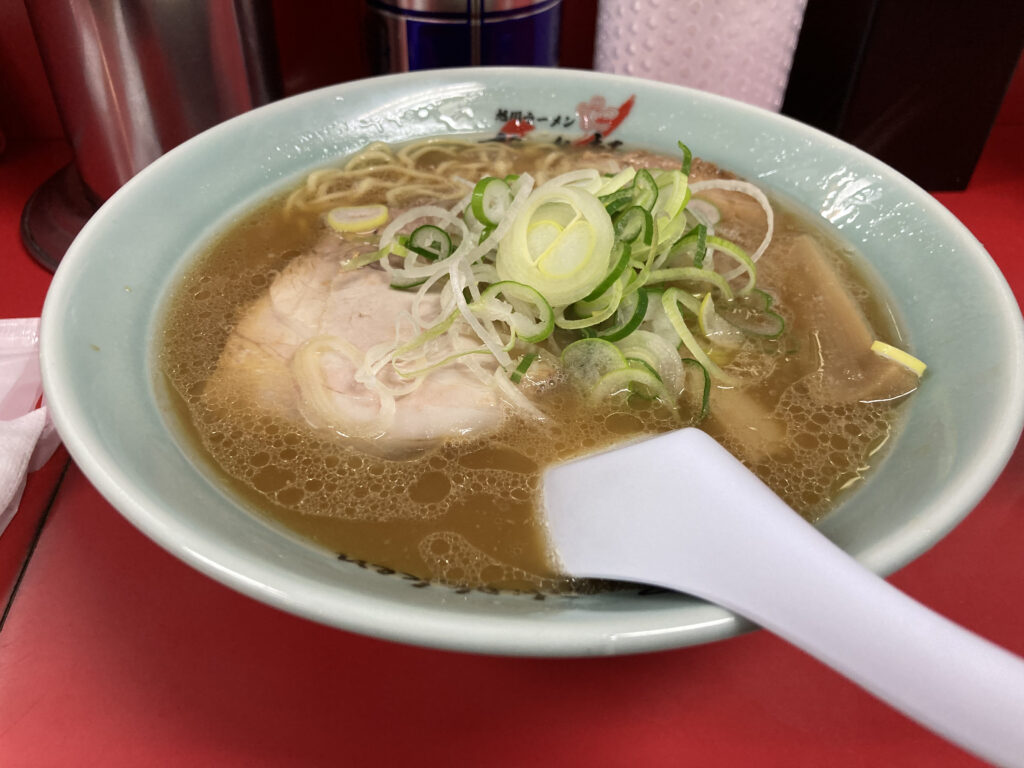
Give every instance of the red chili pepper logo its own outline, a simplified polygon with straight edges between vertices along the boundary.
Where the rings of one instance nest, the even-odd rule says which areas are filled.
[[[608,105],[602,96],[595,95],[587,102],[580,103],[576,109],[580,122],[581,127],[587,135],[573,142],[580,145],[592,143],[599,138],[607,138],[628,116],[635,102],[635,95],[631,95],[624,103],[617,107]]]
[[[509,137],[513,136],[521,138],[534,129],[535,126],[531,122],[521,119],[510,119],[499,129],[499,133]]]

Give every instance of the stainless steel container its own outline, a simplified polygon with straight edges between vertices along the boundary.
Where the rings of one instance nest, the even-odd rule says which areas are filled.
[[[377,73],[475,65],[519,65],[556,66],[558,62],[561,0],[366,0],[369,8],[371,54]]]
[[[41,261],[55,260],[64,253],[60,245],[68,233],[47,230],[75,228],[68,214],[82,207],[75,196],[84,194],[89,204],[101,203],[133,175],[168,150],[210,126],[279,97],[280,85],[270,0],[24,0],[63,125],[75,155],[74,168],[48,182],[55,189],[40,189],[26,208],[21,227],[27,245]]]

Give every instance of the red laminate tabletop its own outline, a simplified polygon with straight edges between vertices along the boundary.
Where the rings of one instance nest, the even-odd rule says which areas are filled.
[[[0,766],[189,766],[450,765],[973,766],[981,763],[927,732],[766,631],[751,633],[725,642],[638,657],[566,660],[491,658],[406,647],[322,627],[252,601],[202,576],[158,548],[119,516],[72,465],[58,485],[66,457],[61,452],[32,479],[15,523],[0,541],[0,586],[6,596],[55,488],[56,494],[0,630]],[[1018,448],[1006,470],[980,506],[941,543],[890,579],[901,589],[952,619],[1024,656],[1024,448]],[[1024,303],[1024,125],[1014,120],[998,122],[968,191],[936,195],[985,244]],[[17,238],[17,219],[26,196],[69,157],[62,144],[38,143],[11,146],[0,160],[0,308],[6,317],[38,315],[49,277],[30,260]]]

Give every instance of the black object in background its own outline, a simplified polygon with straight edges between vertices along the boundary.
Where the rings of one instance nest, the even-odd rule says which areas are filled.
[[[1024,8],[1019,0],[808,0],[783,106],[781,112],[822,129],[869,152],[931,191],[965,188],[984,145],[1024,46]]]

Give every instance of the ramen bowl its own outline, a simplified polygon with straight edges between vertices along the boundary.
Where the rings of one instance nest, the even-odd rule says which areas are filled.
[[[281,101],[219,125],[170,152],[132,179],[93,217],[68,251],[54,279],[43,311],[41,357],[46,394],[57,427],[77,464],[111,504],[150,538],[205,574],[267,604],[332,626],[396,641],[474,652],[551,656],[634,653],[707,642],[734,635],[750,626],[725,609],[682,595],[638,589],[574,597],[454,590],[348,560],[302,540],[236,501],[190,453],[163,401],[154,360],[165,299],[192,260],[213,237],[260,202],[299,183],[307,172],[332,163],[374,141],[401,142],[438,135],[494,137],[544,132],[570,142],[600,141],[672,153],[681,138],[699,155],[820,216],[856,248],[890,295],[904,342],[930,366],[884,461],[818,525],[823,533],[871,570],[887,575],[928,549],[965,517],[999,475],[1016,444],[1024,417],[1024,335],[1018,306],[995,265],[972,235],[928,194],[879,161],[823,133],[778,115],[709,94],[646,81],[579,71],[492,68],[421,72],[349,83]]]

